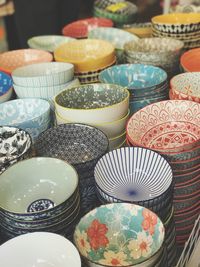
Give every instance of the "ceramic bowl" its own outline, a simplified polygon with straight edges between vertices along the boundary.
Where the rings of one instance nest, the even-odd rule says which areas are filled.
[[[122,87],[117,85],[103,84],[92,84],[90,85],[84,85],[63,91],[55,97],[55,107],[57,112],[62,118],[70,121],[74,121],[82,123],[92,123],[99,124],[103,123],[110,122],[121,119],[126,115],[128,111],[129,99],[129,94],[128,90]]]
[[[151,23],[147,22],[148,23],[139,23],[127,24],[123,25],[123,30],[124,30],[131,33],[136,35],[141,38],[146,38],[151,37],[152,33],[152,27]]]
[[[2,53],[0,56],[0,69],[7,72],[7,73],[11,73],[13,71],[17,68],[22,66],[31,64],[35,63],[44,62],[50,62],[53,60],[53,56],[48,52],[40,50],[32,49],[18,49],[20,50],[15,50]]]
[[[199,24],[200,18],[200,14],[196,13],[191,13],[187,14],[181,13],[174,13],[170,14],[167,14],[156,16],[152,18],[153,27],[162,32],[171,33],[179,33],[177,34],[184,33],[188,33],[200,30],[200,22]]]
[[[12,78],[15,85],[17,85],[27,87],[34,87],[51,86],[55,86],[59,85],[64,84],[72,80],[74,76],[74,67],[72,64],[68,63],[55,62],[52,62],[48,63],[41,63],[33,64],[15,69],[12,73]]]
[[[186,52],[181,56],[180,60],[181,66],[185,72],[200,72],[200,48],[195,48],[197,49],[192,49]]]
[[[170,100],[166,101],[163,101],[149,105],[140,110],[133,115],[129,120],[127,124],[127,137],[130,143],[139,146],[145,147],[154,150],[167,153],[171,151],[175,153],[180,152],[194,148],[198,146],[200,139],[199,140],[200,134],[199,122],[200,112],[200,104],[192,101],[180,100]],[[190,119],[188,122],[188,115]]]
[[[25,131],[14,127],[0,126],[0,173],[1,173],[7,168],[11,165],[18,161],[26,158],[30,155],[32,142],[30,135]]]
[[[70,266],[77,267],[81,267],[81,260],[78,252],[74,245],[70,241],[59,235],[51,233],[43,232],[37,232],[20,236],[10,240],[0,246],[1,263],[4,266],[10,267],[15,266],[26,267],[29,265],[33,265],[37,267],[41,266],[41,262],[45,263],[45,265],[54,266],[58,265],[61,267]],[[27,246],[33,248],[27,251]],[[8,255],[12,255],[12,257],[8,257]],[[24,255],[24,250],[26,252]]]
[[[108,42],[101,40],[95,40],[88,39],[84,40],[78,40],[59,46],[54,52],[54,56],[56,61],[72,63],[75,67],[75,72],[81,72],[94,71],[100,69],[104,67],[112,64],[115,60],[115,49],[113,45]]]
[[[98,162],[95,168],[95,172],[94,172],[97,191],[99,187],[103,191],[105,199],[110,202],[135,202],[135,203],[149,208],[159,204],[165,200],[171,193],[172,179],[173,177],[172,170],[166,160],[156,153],[147,149],[134,147],[127,147],[112,151],[103,156]]]
[[[164,239],[164,226],[156,214],[143,207],[132,204],[120,203],[103,205],[91,211],[81,219],[75,230],[74,237],[75,244],[81,255],[86,259],[88,264],[95,266],[140,266],[139,263],[143,266],[155,266],[155,262],[159,256],[159,251],[162,246]],[[153,263],[150,258],[155,256]],[[140,245],[145,243],[145,249]],[[149,219],[151,222],[149,225]]]
[[[50,106],[48,102],[44,100],[40,99],[31,98],[29,99],[19,99],[13,100],[0,104],[0,125],[4,125],[13,126],[23,129],[30,133],[31,136],[34,140],[40,132],[47,129],[49,127],[50,119]]]
[[[30,48],[35,49],[44,50],[53,53],[56,48],[62,44],[67,43],[74,40],[73,38],[63,36],[59,35],[43,35],[39,36],[35,36],[29,39],[28,42],[27,42]]]
[[[126,131],[122,133],[118,136],[111,138],[109,138],[109,150],[111,151],[120,147],[122,143],[123,144],[124,143],[126,136]]]
[[[71,23],[65,26],[62,30],[63,35],[72,37],[77,38],[87,38],[88,36],[88,31],[89,33],[90,29],[94,29],[100,27],[113,27],[113,23],[112,20],[104,18],[99,18],[91,17],[93,18],[88,18],[79,20]]]
[[[6,102],[7,101],[11,99],[13,91],[12,84],[13,84],[12,81],[11,77],[5,73],[4,72],[0,72],[0,103]]]
[[[134,97],[141,97],[149,95],[153,95],[158,92],[159,87],[160,87],[166,82],[167,78],[167,73],[163,70],[157,67],[141,64],[124,64],[120,65],[114,66],[105,70],[100,73],[99,78],[100,82],[117,84],[122,86],[128,88],[131,93],[132,93]]]
[[[125,130],[126,124],[130,114],[130,110],[129,110],[126,116],[121,119],[109,123],[101,124],[90,124],[90,125],[95,127],[99,129],[105,133],[108,138],[113,138],[120,135]],[[60,114],[55,113],[56,117],[57,125],[69,123],[73,123],[70,121],[64,120],[63,118],[58,115]]]
[[[1,210],[11,216],[11,213],[15,219],[15,215],[22,218],[32,216],[33,219],[37,219],[43,216],[49,217],[51,215],[57,212],[56,210],[62,204],[67,201],[73,194],[77,188],[78,184],[78,175],[74,168],[66,162],[58,159],[50,158],[37,158],[37,157],[19,162],[6,170],[1,176],[1,191],[0,204]]]

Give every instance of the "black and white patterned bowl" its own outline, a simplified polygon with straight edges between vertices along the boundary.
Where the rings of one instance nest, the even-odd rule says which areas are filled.
[[[167,199],[172,197],[172,180],[173,176],[171,167],[163,157],[153,151],[137,147],[126,147],[112,151],[103,156],[98,162],[94,172],[97,189],[99,188],[101,192],[104,192],[103,197],[107,202],[133,202],[146,207],[151,207],[159,205],[163,202],[164,206]]]
[[[30,134],[24,130],[18,128],[5,126],[0,126],[0,174],[4,171],[11,165],[18,161],[26,158],[30,155],[31,151],[32,141]]]

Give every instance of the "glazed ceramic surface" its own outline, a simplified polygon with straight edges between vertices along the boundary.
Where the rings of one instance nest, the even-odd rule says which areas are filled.
[[[0,96],[6,94],[11,87],[12,87],[12,80],[10,76],[5,73],[0,71]]]
[[[128,110],[129,98],[129,94],[128,90],[122,87],[117,85],[101,84],[92,84],[90,85],[84,85],[63,91],[55,97],[55,105],[57,113],[64,119],[71,121],[86,123],[95,123],[99,124],[116,120],[123,118],[127,114]]]
[[[64,84],[72,80],[74,76],[74,67],[73,65],[68,63],[54,62],[49,62],[51,63],[41,63],[33,64],[15,69],[12,73],[12,78],[14,82],[15,86],[16,85],[27,87],[34,87],[51,86],[55,86],[59,85]]]
[[[39,267],[43,265],[48,266],[57,266],[64,267],[66,266],[81,267],[81,260],[78,252],[74,245],[70,241],[59,235],[51,233],[39,232],[23,235],[10,240],[0,246],[0,250],[1,264],[8,267],[18,266],[23,267],[32,266]],[[31,249],[27,251],[27,247],[30,247]],[[12,254],[12,257],[7,256]]]
[[[18,49],[20,50],[15,50],[2,53],[0,56],[0,69],[9,73],[10,73],[15,69],[21,66],[27,65],[35,63],[44,62],[50,62],[53,60],[53,56],[48,52],[40,50],[30,49]]]
[[[72,166],[65,162],[58,159],[46,158],[38,158],[34,158],[19,162],[8,169],[1,175],[0,184],[1,184],[0,189],[1,192],[0,197],[0,206],[3,210],[15,213],[25,214],[26,213],[39,212],[44,210],[51,209],[65,201],[73,194],[78,184],[78,175]]]
[[[148,106],[135,113],[129,120],[127,126],[127,134],[129,142],[135,145],[141,146],[155,150],[159,151],[168,152],[178,152],[186,150],[193,148],[197,146],[200,140],[200,126],[199,122],[200,114],[200,104],[190,101],[172,100],[167,101],[162,101]]]
[[[75,243],[81,255],[88,260],[89,263],[105,266],[132,266],[146,261],[156,254],[162,246],[164,238],[164,227],[158,216],[145,208],[132,204],[119,203],[115,204],[104,205],[91,211],[81,219],[79,223],[76,227],[74,237]]]
[[[184,53],[181,57],[180,62],[182,67],[185,72],[199,72],[200,70],[200,48],[195,48],[197,49],[192,49]]]
[[[126,147],[112,151],[103,156],[98,162],[95,168],[95,180],[97,185],[105,194],[109,200],[113,202],[120,201],[137,202],[159,198],[162,194],[168,190],[172,183],[172,170],[166,160],[156,153],[152,151],[142,148],[130,148]]]
[[[63,36],[59,35],[43,35],[41,36],[37,36],[33,37],[28,40],[28,44],[30,48],[35,49],[46,50],[44,51],[54,52],[55,49],[62,44],[67,43],[74,40],[73,38]]]

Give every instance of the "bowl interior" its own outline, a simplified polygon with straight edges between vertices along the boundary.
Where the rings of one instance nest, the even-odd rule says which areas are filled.
[[[99,80],[102,82],[106,83],[110,83],[117,84],[122,86],[127,87],[130,89],[143,89],[151,87],[156,86],[166,81],[167,77],[167,73],[163,70],[160,68],[148,65],[138,64],[121,64],[123,65],[114,66],[107,69],[101,72],[99,76]]]
[[[192,72],[199,72],[200,70],[200,48],[196,48],[198,49],[192,49],[186,52],[182,55],[180,60],[181,64],[185,71]]]
[[[52,208],[60,204],[69,198],[74,192],[78,185],[78,175],[72,166],[61,160],[50,158],[33,158],[28,160],[22,161],[12,166],[3,173],[0,178],[0,206],[5,210],[16,213],[25,213],[36,212]]]
[[[145,208],[132,204],[118,203],[116,204],[103,205],[91,211],[81,219],[75,230],[74,238],[76,246],[81,254],[90,261],[105,266],[131,266],[146,261],[160,249],[162,245],[164,237],[164,228],[162,223],[158,217],[153,213]]]
[[[52,128],[42,133],[38,138],[35,144],[36,153],[41,156],[47,156],[58,157],[68,161],[69,163],[74,165],[88,162],[89,161],[97,159],[101,156],[107,152],[108,146],[108,140],[104,133],[97,129],[93,127],[85,125],[77,124],[64,124],[56,127],[57,128]]]
[[[9,90],[12,85],[12,80],[10,76],[3,72],[0,72],[0,96],[4,94]]]
[[[156,16],[152,18],[152,22],[155,24],[176,24],[174,25],[188,24],[199,23],[200,19],[200,14],[196,13],[174,13],[172,14],[167,14]]]
[[[94,84],[92,85],[86,85],[66,90],[62,91],[59,95],[56,96],[55,100],[57,104],[63,107],[71,109],[81,109],[85,110],[90,109],[96,109],[101,108],[108,107],[112,105],[117,104],[121,102],[127,98],[129,94],[128,91],[120,86],[115,85],[99,84]]]
[[[98,186],[102,190],[108,195],[123,201],[142,201],[151,199],[155,198],[159,196],[167,190],[170,186],[172,182],[172,171],[167,161],[158,154],[152,151],[141,148],[130,148],[126,147],[108,153],[101,158],[98,162],[95,168],[95,180]]]

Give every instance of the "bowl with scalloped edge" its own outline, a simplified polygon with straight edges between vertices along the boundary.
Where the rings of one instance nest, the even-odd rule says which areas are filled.
[[[157,151],[166,153],[171,152],[176,153],[195,148],[200,144],[200,104],[192,101],[180,100],[168,100],[155,103],[147,106],[132,115],[127,124],[127,137],[129,141],[132,145],[140,146],[152,149]]]
[[[0,103],[2,103],[8,101],[12,96],[13,91],[12,84],[13,84],[12,79],[10,76],[5,73],[0,71]]]
[[[87,264],[91,264],[94,266],[146,266],[154,266],[159,257],[162,252],[162,246],[164,239],[164,227],[161,221],[156,214],[145,208],[134,204],[120,203],[111,204],[103,205],[87,213],[79,222],[75,229],[74,238],[75,244],[79,251],[82,257],[86,260]]]

